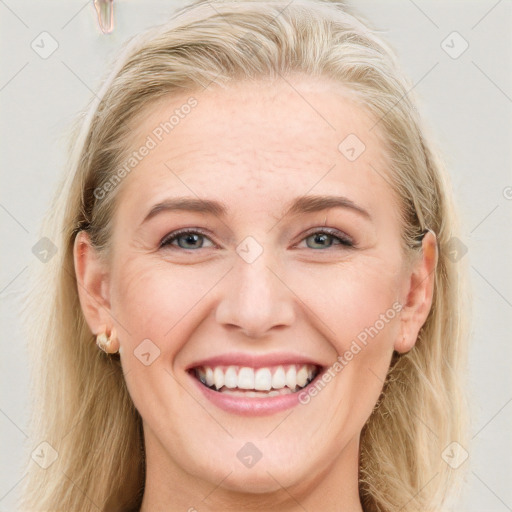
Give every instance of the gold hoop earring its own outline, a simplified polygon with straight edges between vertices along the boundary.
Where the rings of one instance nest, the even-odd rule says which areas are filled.
[[[113,326],[109,336],[107,336],[106,327],[104,327],[101,333],[96,336],[96,343],[101,350],[108,354],[116,354],[119,350],[119,341],[117,338],[115,329]]]

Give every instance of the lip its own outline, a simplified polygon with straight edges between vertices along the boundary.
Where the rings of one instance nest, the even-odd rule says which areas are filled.
[[[299,354],[287,353],[274,353],[262,355],[242,353],[229,353],[215,356],[205,359],[199,360],[187,366],[184,370],[188,371],[196,367],[203,366],[207,366],[211,367],[218,366],[245,366],[255,368],[269,367],[271,366],[295,364],[309,364],[314,365],[323,369],[324,365],[317,361]]]
[[[325,371],[326,367],[306,358],[288,354],[274,354],[262,356],[253,356],[245,354],[230,354],[210,358],[196,362],[188,367],[186,373],[204,396],[216,406],[228,412],[243,416],[260,416],[274,414],[299,405],[299,396],[317,381]],[[231,365],[246,366],[257,368],[278,365],[280,364],[310,364],[315,365],[319,368],[319,372],[311,382],[299,391],[284,395],[263,398],[228,395],[211,389],[200,382],[194,375],[193,368],[200,366],[227,366]]]

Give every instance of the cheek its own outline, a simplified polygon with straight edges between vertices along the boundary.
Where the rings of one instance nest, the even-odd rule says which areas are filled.
[[[200,281],[198,269],[173,269],[169,263],[152,261],[151,257],[146,256],[123,262],[113,274],[113,284],[111,294],[111,304],[114,314],[119,321],[127,323],[127,329],[131,334],[131,339],[136,335],[162,340],[180,319],[184,317],[197,301],[197,296],[204,291]]]
[[[172,406],[172,402],[165,402],[158,390],[173,389],[173,398],[179,401],[180,387],[176,386],[170,373],[170,369],[184,341],[182,329],[186,322],[181,322],[197,300],[198,291],[187,285],[190,275],[190,271],[173,270],[169,265],[153,260],[150,256],[126,258],[112,270],[111,304],[113,315],[118,326],[118,331],[122,349],[122,366],[129,392],[134,403],[145,419],[152,424],[158,424],[157,412]]]
[[[322,268],[305,273],[297,293],[320,320],[316,324],[338,354],[330,366],[328,379],[333,387],[331,407],[327,413],[326,423],[330,425],[345,425],[350,432],[360,429],[370,415],[379,396],[389,367],[395,341],[399,333],[401,304],[397,301],[399,282],[398,268],[381,259],[368,260],[340,266],[335,270]]]
[[[311,267],[300,272],[300,279],[295,279],[294,291],[315,315],[320,329],[336,348],[339,354],[349,349],[352,340],[358,340],[364,343],[365,339],[381,339],[380,345],[386,344],[386,338],[393,338],[399,323],[398,319],[400,279],[399,268],[383,258],[369,257],[341,263],[337,265]]]
[[[334,346],[339,354],[349,349],[351,340],[381,339],[398,323],[393,308],[399,289],[398,269],[383,258],[368,256],[333,264],[301,264],[291,265],[282,275],[283,280],[291,288],[289,300],[298,302],[297,326],[305,321],[314,324]],[[215,286],[224,269],[217,266],[184,265],[178,266],[145,255],[125,259],[113,271],[111,295],[111,304],[114,317],[125,328],[117,331],[129,333],[125,338],[133,345],[146,338],[158,340],[169,340],[169,333],[173,331],[172,338],[178,340],[182,320],[193,317],[199,301]],[[166,351],[176,352],[180,347],[172,347],[166,342]],[[384,329],[380,319],[386,315]],[[379,332],[377,337],[372,327],[376,327]]]

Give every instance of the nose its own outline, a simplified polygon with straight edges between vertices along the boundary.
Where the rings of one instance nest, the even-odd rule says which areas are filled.
[[[227,329],[239,331],[249,338],[261,338],[266,336],[274,329],[280,329],[292,325],[295,316],[294,307],[294,294],[287,285],[285,276],[279,270],[275,270],[276,265],[273,258],[268,257],[265,250],[255,261],[249,263],[237,255],[235,262],[235,267],[223,284],[222,296],[216,311],[216,321]]]

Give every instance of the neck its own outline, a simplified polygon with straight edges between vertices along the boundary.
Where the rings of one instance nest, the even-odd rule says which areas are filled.
[[[222,510],[226,512],[245,510],[265,510],[269,512],[304,512],[304,510],[320,510],[342,512],[363,512],[359,497],[358,468],[359,438],[353,439],[330,465],[309,478],[285,488],[268,472],[269,476],[276,485],[277,490],[271,492],[255,493],[248,493],[227,488],[229,474],[216,483],[203,480],[185,471],[169,458],[163,447],[150,438],[151,434],[147,431],[146,441],[146,477],[144,494],[140,512],[199,512],[212,512]]]

